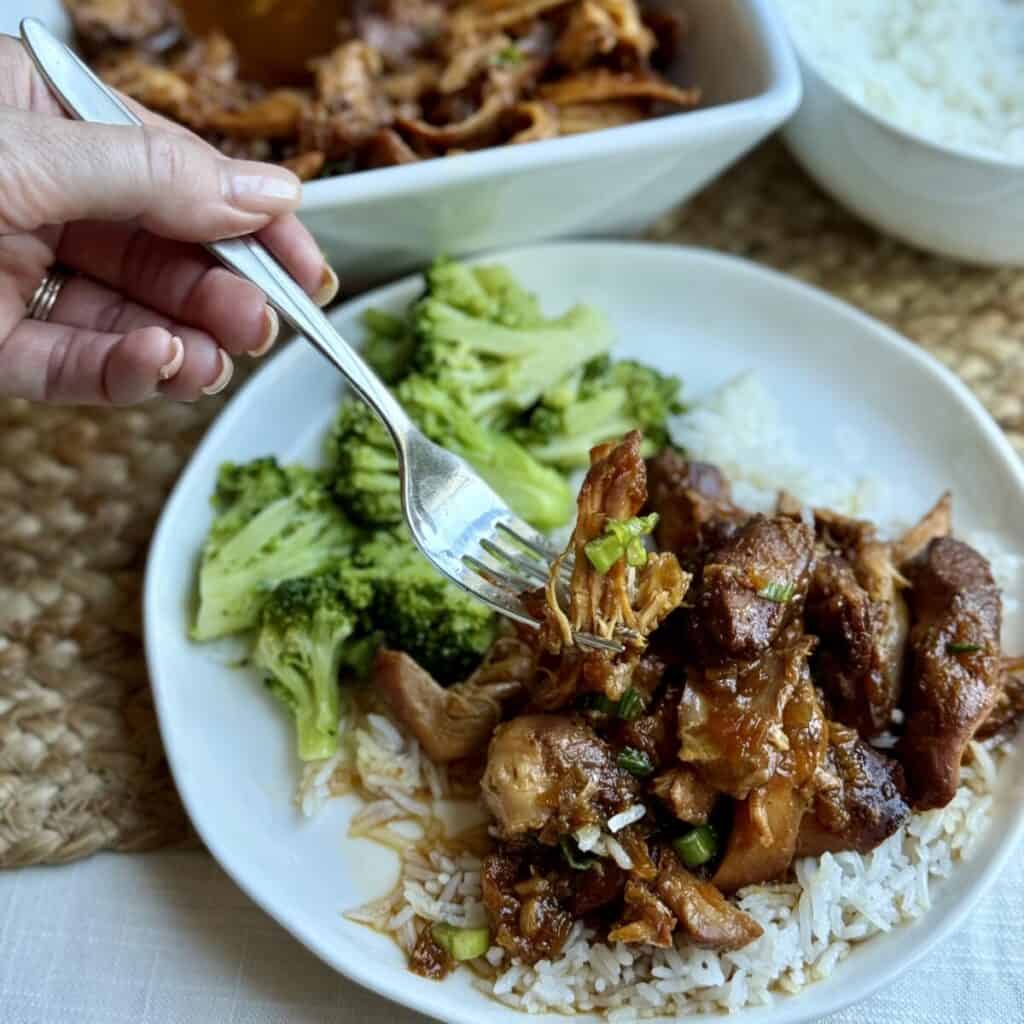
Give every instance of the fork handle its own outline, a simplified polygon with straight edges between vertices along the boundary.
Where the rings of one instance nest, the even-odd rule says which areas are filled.
[[[362,400],[371,406],[387,427],[403,460],[406,454],[408,435],[415,429],[410,419],[391,393],[359,355],[344,340],[323,313],[266,248],[251,235],[207,244],[206,248],[231,270],[253,283],[263,291],[268,301],[293,328],[305,337],[338,368]],[[143,123],[71,50],[55,37],[37,19],[27,18],[21,22],[21,39],[41,74],[64,108],[74,117],[83,121],[125,126],[139,126]]]
[[[268,300],[288,322],[338,368],[356,393],[376,412],[390,432],[400,453],[404,455],[407,437],[414,428],[409,417],[390,391],[356,351],[345,341],[323,313],[265,247],[250,236],[210,243],[207,248],[231,270],[260,287]]]

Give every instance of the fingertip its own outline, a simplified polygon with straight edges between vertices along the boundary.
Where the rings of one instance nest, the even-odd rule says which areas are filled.
[[[322,307],[326,306],[337,296],[340,286],[339,278],[332,268],[325,260],[322,271],[320,284],[313,296],[315,303]]]
[[[221,188],[224,199],[233,207],[244,212],[278,216],[291,212],[298,208],[301,200],[301,181],[293,172],[281,166],[250,161],[224,160],[221,167]]]
[[[163,327],[151,326],[128,332],[109,349],[103,373],[103,390],[112,405],[128,405],[143,401],[155,395],[164,376],[173,377],[184,361],[184,346],[181,340]]]
[[[233,361],[228,353],[222,349],[219,349],[220,365],[219,371],[214,379],[208,384],[201,388],[202,394],[212,396],[220,393],[225,389],[233,376],[234,368]]]
[[[254,358],[260,358],[272,348],[278,337],[280,326],[279,318],[275,310],[267,304],[264,308],[264,332],[260,344],[255,348],[250,350],[249,355]]]
[[[176,401],[194,402],[204,395],[203,389],[216,379],[222,373],[223,365],[220,354],[222,352],[214,338],[205,332],[191,328],[182,328],[178,332],[184,343],[184,359],[177,373],[159,385],[160,392],[166,397]]]
[[[295,214],[274,219],[260,231],[258,237],[265,244],[299,284],[310,296],[314,296],[323,288],[327,261],[316,241]]]
[[[170,339],[172,354],[170,358],[160,368],[158,372],[158,380],[165,381],[171,378],[177,374],[183,364],[185,351],[182,339],[176,335],[172,335]]]

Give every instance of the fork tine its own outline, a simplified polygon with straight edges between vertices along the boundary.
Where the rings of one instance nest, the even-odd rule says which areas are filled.
[[[612,640],[607,640],[586,632],[574,632],[573,635],[577,644],[582,647],[596,649],[618,654],[623,652],[624,648],[619,642]]]
[[[543,562],[550,563],[560,556],[561,552],[555,549],[549,541],[536,531],[517,520],[511,520],[513,525],[499,521],[495,527],[521,546],[532,552]]]
[[[540,568],[538,564],[504,549],[487,539],[482,539],[480,543],[482,548],[493,557],[510,565],[535,581],[533,585],[545,585],[549,575]]]
[[[572,552],[564,553],[555,549],[547,539],[518,520],[512,519],[511,526],[504,522],[498,522],[495,527],[541,562],[544,567],[544,577],[546,581],[552,563],[559,559],[558,566],[559,575],[564,582],[569,582],[573,574],[575,558]]]
[[[493,586],[503,589],[514,595],[530,588],[527,581],[497,569],[469,555],[464,555],[462,560],[465,565]],[[616,653],[621,653],[624,649],[622,644],[617,641],[605,639],[586,632],[574,632],[574,640],[582,647]],[[523,617],[526,611],[519,611],[510,617],[538,628],[539,623],[530,616],[528,623]],[[505,614],[509,614],[509,605],[504,602],[496,606],[493,601],[488,601]]]
[[[516,595],[525,591],[530,590],[533,586],[530,581],[518,576],[497,569],[469,555],[463,557],[463,562],[476,573],[489,582],[498,587],[511,592]]]

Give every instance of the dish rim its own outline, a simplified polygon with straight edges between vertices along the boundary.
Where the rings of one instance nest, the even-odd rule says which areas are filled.
[[[168,764],[182,802],[204,845],[230,877],[253,902],[320,959],[347,978],[395,1004],[432,1017],[440,1009],[418,991],[400,988],[396,972],[375,973],[372,961],[339,958],[334,948],[300,923],[282,919],[264,896],[248,885],[238,857],[226,850],[198,821],[193,809],[201,799],[201,791],[173,755],[174,744],[164,726],[170,681],[165,687],[152,654],[155,637],[162,631],[157,616],[156,573],[152,570],[174,529],[189,467],[219,445],[221,436],[248,413],[247,392],[254,387],[261,374],[288,372],[288,362],[306,355],[300,342],[281,350],[236,393],[197,446],[164,505],[147,556],[143,596],[143,617],[145,648],[161,738],[166,751]],[[738,256],[700,247],[626,241],[574,241],[541,243],[508,248],[478,256],[466,262],[479,263],[553,250],[571,251],[577,263],[591,251],[619,252],[624,260],[639,252],[668,261],[679,257],[704,260],[746,280],[762,279],[791,297],[849,319],[912,362],[920,372],[954,396],[999,457],[1024,506],[1024,464],[999,426],[963,381],[932,356],[887,325],[821,289],[778,271]],[[780,1024],[809,1024],[869,997],[925,957],[941,941],[960,928],[964,920],[996,882],[1024,834],[1024,801],[1018,801],[1008,816],[993,854],[981,867],[977,881],[956,894],[943,922],[919,935],[904,957],[894,957],[865,984],[850,992],[840,986],[830,993],[829,978],[822,979],[772,1008]],[[356,297],[331,312],[333,317],[344,316],[351,306],[373,300],[374,296],[406,288],[421,276],[418,271]],[[813,988],[818,998],[812,1010],[800,1005],[800,997]],[[461,1024],[480,1024],[480,1017],[464,1016],[448,1018]],[[540,1020],[563,1019],[546,1013]],[[654,1024],[671,1018],[656,1018]]]

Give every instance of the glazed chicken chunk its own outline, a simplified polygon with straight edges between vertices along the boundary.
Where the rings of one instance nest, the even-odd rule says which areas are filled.
[[[910,636],[912,665],[904,734],[898,750],[915,808],[927,809],[945,806],[956,792],[964,750],[998,699],[1003,679],[1000,645],[1002,601],[987,561],[967,544],[946,536],[933,539],[905,569],[911,585],[909,600],[914,620]]]
[[[618,768],[611,748],[583,721],[560,715],[527,715],[513,719],[497,728],[488,752],[487,767],[481,785],[483,797],[504,839],[519,839],[531,834],[548,843],[589,824],[602,823],[634,802],[637,787],[632,776]]]
[[[694,606],[690,621],[692,641],[710,664],[754,660],[769,650],[787,624],[800,615],[810,581],[814,549],[814,532],[805,524],[784,516],[755,516],[746,523],[731,540],[711,554],[703,565],[693,601]]]

